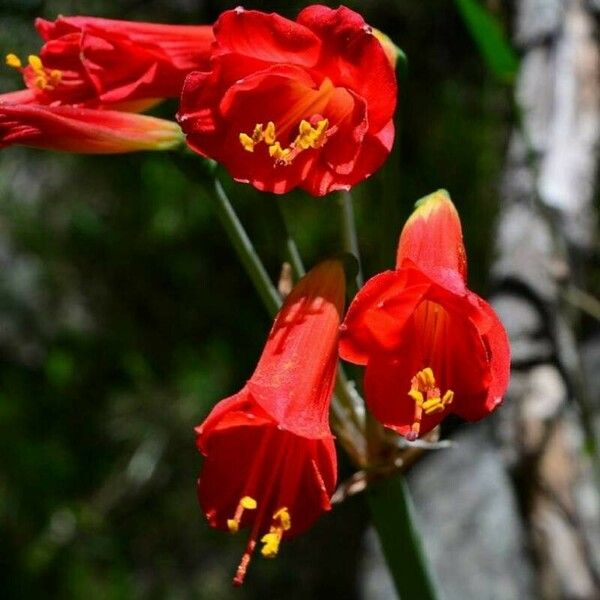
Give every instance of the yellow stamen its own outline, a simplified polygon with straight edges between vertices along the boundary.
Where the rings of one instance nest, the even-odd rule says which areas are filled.
[[[283,149],[277,140],[275,143],[269,146],[269,155],[276,160],[276,163],[283,163],[288,164],[288,161],[291,162],[290,156],[293,151],[289,148]]]
[[[240,504],[244,509],[249,510],[253,510],[257,508],[257,501],[253,498],[249,496],[245,496],[240,500]]]
[[[435,377],[433,371],[430,367],[427,367],[419,372],[411,379],[411,388],[407,393],[415,401],[415,408],[414,421],[411,427],[411,431],[407,437],[413,440],[417,438],[420,432],[420,425],[423,413],[429,415],[441,412],[453,401],[454,392],[448,389],[442,397],[439,389],[436,385]]]
[[[284,531],[290,530],[291,526],[291,517],[287,508],[283,507],[274,512],[273,519],[280,521],[281,527]]]
[[[264,142],[268,148],[269,156],[274,158],[276,166],[289,165],[299,153],[310,148],[320,148],[327,141],[329,122],[326,118],[318,120],[314,126],[307,120],[301,120],[298,128],[299,132],[295,139],[288,147],[284,148],[277,139],[276,127],[273,121],[269,121],[265,128],[261,122],[255,125],[252,135],[242,132],[238,135],[240,143],[245,151],[252,152],[257,144]]]
[[[291,517],[287,508],[288,507],[282,507],[273,514],[273,521],[269,531],[261,539],[263,546],[260,553],[267,558],[273,558],[277,555],[282,537],[284,532],[291,529]]]
[[[275,124],[271,121],[269,121],[265,129],[263,134],[263,138],[266,144],[270,146],[275,143],[276,137]]]
[[[28,55],[28,63],[35,75],[34,83],[37,88],[41,90],[51,90],[62,80],[62,71],[56,69],[52,70],[49,70],[45,68],[40,57],[36,55]]]
[[[250,152],[254,152],[254,147],[255,143],[251,137],[244,133],[240,133],[239,136],[239,140],[241,144],[245,151]]]
[[[262,555],[267,558],[274,558],[278,553],[282,535],[282,533],[278,531],[278,532],[267,533],[261,538],[261,542],[264,544],[261,550]]]
[[[315,128],[306,120],[302,120],[299,126],[299,134],[291,146],[303,150],[320,147],[322,144],[325,132],[328,127],[329,123],[328,119],[320,119]]]
[[[238,533],[239,527],[243,514],[244,510],[255,510],[257,507],[257,501],[253,498],[249,496],[245,496],[240,499],[233,518],[227,520],[227,527],[231,533]]]
[[[231,533],[237,533],[239,529],[239,523],[237,520],[233,519],[227,519],[227,525],[230,532]]]
[[[28,58],[28,62],[29,64],[36,73],[40,71],[44,72],[43,71],[43,64],[39,56],[35,55],[29,55]]]
[[[6,55],[5,60],[6,65],[13,68],[20,68],[22,67],[22,63],[18,56],[17,57],[14,53],[10,53]]]
[[[43,90],[49,87],[47,79],[43,76],[37,76],[34,81],[35,81],[36,88],[37,87],[42,90]]]

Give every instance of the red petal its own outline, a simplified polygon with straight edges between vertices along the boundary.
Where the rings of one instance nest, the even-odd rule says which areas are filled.
[[[285,63],[310,67],[314,66],[319,55],[321,44],[317,36],[305,27],[274,13],[269,14],[257,11],[239,8],[222,13],[214,26],[214,31],[219,47],[219,51],[233,52],[240,55],[272,63]]]
[[[371,355],[387,352],[393,352],[402,342],[401,335],[406,323],[430,287],[430,282],[417,271],[406,269],[401,271],[387,271],[371,278],[357,294],[349,308],[341,330],[339,352],[341,357],[349,362],[366,365]]]
[[[450,198],[445,190],[440,190],[419,201],[415,210],[404,226],[400,236],[397,254],[397,268],[401,267],[405,259],[410,259],[421,269],[437,278],[443,270],[458,272],[464,281],[466,277],[466,258],[459,216]]]
[[[272,513],[283,506],[287,507],[291,517],[291,529],[285,536],[295,535],[302,532],[314,522],[322,512],[329,509],[329,498],[333,492],[336,476],[336,455],[331,436],[323,440],[307,440],[280,429],[274,424],[253,424],[250,418],[246,424],[223,428],[211,434],[208,441],[210,450],[204,463],[198,486],[199,500],[211,526],[227,530],[227,519],[231,519],[242,496],[249,496],[257,500],[258,505],[256,511],[245,511],[240,526],[245,527],[259,518],[259,534],[267,533]]]
[[[308,7],[299,14],[297,21],[317,34],[323,40],[323,48],[318,68],[328,74],[336,86],[346,86],[364,98],[367,104],[369,125],[372,132],[380,131],[391,119],[396,106],[397,88],[394,71],[380,43],[372,33],[370,28],[359,14],[343,6],[336,9],[317,5]]]
[[[410,353],[402,357],[394,356],[377,356],[370,360],[365,373],[365,392],[368,405],[374,416],[385,426],[404,436],[410,434],[415,418],[415,402],[408,394],[410,387],[410,380],[420,368],[419,363],[414,354]],[[428,416],[424,414],[421,422],[420,431],[421,436],[432,430],[446,415],[445,411]]]
[[[488,392],[486,407],[491,411],[501,403],[509,383],[510,377],[510,347],[509,340],[506,330],[493,308],[486,302],[474,293],[469,293],[469,300],[476,305],[478,309],[473,319],[483,340],[487,352],[491,374],[491,381]]]
[[[330,120],[330,127],[336,127],[337,131],[327,142],[323,151],[324,159],[335,174],[348,175],[353,171],[357,157],[360,152],[362,143],[368,130],[367,109],[365,101],[344,88],[336,88],[334,93],[324,112]]]

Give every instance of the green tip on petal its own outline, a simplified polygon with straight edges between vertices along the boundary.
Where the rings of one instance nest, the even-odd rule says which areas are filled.
[[[441,189],[418,200],[415,205],[415,209],[403,227],[399,241],[396,264],[398,269],[407,258],[424,269],[441,267],[458,271],[462,277],[466,279],[466,258],[464,249],[460,219],[457,211],[447,191]]]
[[[450,196],[447,190],[443,189],[438,190],[418,200],[415,204],[415,209],[417,209],[425,206],[426,204],[431,203],[430,205],[433,209],[433,206],[441,201],[446,200],[451,202]]]
[[[391,38],[380,30],[372,27],[371,29],[374,36],[378,39],[384,50],[393,68],[399,67],[403,70],[406,70],[407,59],[405,54],[391,39]]]

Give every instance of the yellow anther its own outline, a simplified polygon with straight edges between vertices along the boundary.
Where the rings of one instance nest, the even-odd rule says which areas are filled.
[[[258,123],[260,124],[256,124],[253,131],[252,138],[255,143],[262,141],[263,137],[263,123]]]
[[[429,398],[423,403],[422,407],[426,414],[433,414],[441,411],[445,408],[439,396]]]
[[[39,56],[35,55],[29,55],[28,58],[28,62],[29,64],[36,73],[42,71],[43,73],[43,64]]]
[[[286,163],[290,162],[290,156],[293,151],[289,148],[282,149],[280,142],[276,142],[269,146],[269,155],[273,158],[278,162],[282,163]]]
[[[424,397],[422,393],[418,390],[413,388],[412,387],[408,394],[416,402],[418,406],[422,406],[424,401]]]
[[[253,498],[249,496],[245,496],[240,500],[240,504],[244,509],[249,510],[255,510],[257,507],[257,501]]]
[[[270,147],[276,140],[275,124],[270,120],[267,124],[266,128],[263,128],[263,123],[258,123],[255,125],[251,136],[243,132],[239,134],[239,140],[245,151],[253,152],[255,145],[263,141]]]
[[[53,82],[58,83],[62,78],[62,71],[58,70],[52,70],[50,73],[50,77]]]
[[[417,377],[419,382],[423,387],[427,388],[434,387],[436,383],[435,378],[433,372],[431,368],[428,367],[417,373]]]
[[[235,519],[229,519],[228,518],[227,523],[228,528],[231,533],[237,533],[239,529],[239,521]]]
[[[233,518],[227,520],[227,527],[231,533],[238,533],[239,527],[243,514],[244,510],[255,510],[257,507],[257,501],[253,498],[249,496],[243,496],[240,500],[237,507]]]
[[[442,399],[442,403],[446,406],[452,403],[454,395],[454,392],[451,390],[447,390]]]
[[[17,57],[14,53],[10,53],[6,55],[5,62],[7,66],[14,68],[20,68],[22,67],[22,63],[18,56]]]
[[[245,151],[250,152],[254,152],[254,147],[255,143],[252,138],[248,135],[244,133],[240,133],[239,136],[239,140],[241,144]]]
[[[266,534],[261,538],[261,542],[264,544],[261,550],[262,555],[267,558],[274,558],[278,553],[282,535],[281,530],[276,532],[271,532]]]
[[[41,75],[35,78],[35,86],[42,90],[48,87],[48,82],[45,76]]]
[[[273,515],[273,521],[268,533],[261,538],[261,542],[264,544],[261,550],[262,555],[268,558],[272,558],[277,555],[282,537],[284,532],[291,529],[291,517],[287,507],[280,507]]]
[[[299,133],[291,144],[285,149],[277,139],[276,127],[274,121],[268,121],[265,128],[261,122],[255,125],[251,136],[243,132],[239,134],[239,141],[245,151],[253,152],[256,144],[263,142],[267,145],[269,156],[274,159],[276,165],[289,165],[299,153],[310,148],[320,148],[328,138],[327,131],[329,124],[328,119],[320,119],[314,127],[309,121],[302,119],[298,128]]]
[[[275,512],[273,516],[273,520],[279,520],[281,528],[285,531],[289,530],[291,527],[291,517],[287,508],[288,507],[282,507]]]
[[[271,121],[269,121],[265,129],[263,134],[263,138],[266,144],[270,146],[275,143],[276,137],[275,124]]]
[[[320,146],[329,123],[328,119],[322,119],[317,122],[317,124],[314,128],[308,121],[304,120],[301,121],[299,127],[299,134],[292,145],[294,147],[303,150],[310,148],[316,148]]]
[[[418,437],[423,413],[429,415],[441,412],[452,402],[454,395],[453,390],[447,390],[442,397],[440,391],[436,384],[436,380],[433,371],[429,366],[417,372],[411,381],[411,388],[408,392],[409,397],[413,399],[415,403],[414,420],[407,438],[413,440]]]

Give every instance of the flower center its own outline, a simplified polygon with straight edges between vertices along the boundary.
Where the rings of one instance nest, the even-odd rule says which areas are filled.
[[[28,64],[31,68],[34,74],[34,85],[40,90],[51,90],[55,89],[62,79],[62,71],[54,69],[49,69],[45,68],[39,56],[35,55],[28,55]],[[23,71],[22,61],[13,53],[6,55],[5,61],[7,66]]]
[[[435,377],[432,369],[428,367],[416,373],[411,382],[411,388],[408,393],[415,403],[414,421],[411,427],[411,432],[405,437],[412,441],[416,439],[420,432],[420,428],[423,412],[427,415],[434,414],[443,411],[453,400],[454,392],[448,389],[442,397],[439,387],[437,387]]]
[[[245,151],[253,153],[256,145],[264,142],[268,148],[269,156],[273,158],[275,166],[288,166],[298,154],[310,148],[320,148],[326,143],[328,138],[336,131],[335,127],[329,128],[329,120],[319,114],[315,114],[308,120],[302,119],[298,127],[298,133],[293,142],[286,147],[282,147],[281,143],[277,139],[275,123],[269,120],[265,128],[262,123],[256,124],[251,135],[241,132],[238,139]]]

